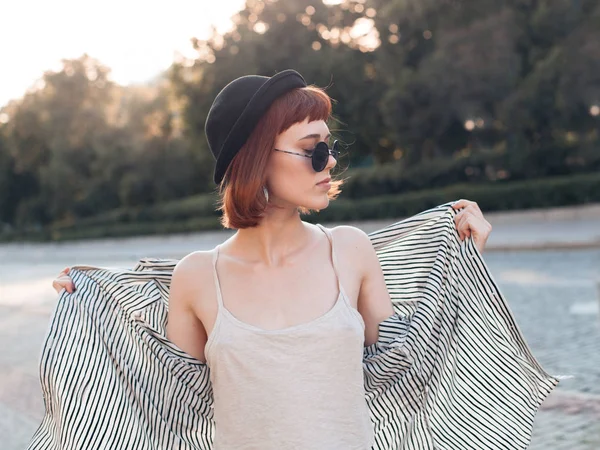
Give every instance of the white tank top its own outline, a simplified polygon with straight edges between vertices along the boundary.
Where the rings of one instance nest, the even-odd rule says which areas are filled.
[[[214,249],[213,266],[218,304],[217,319],[204,349],[213,389],[215,427],[214,450],[368,450],[373,444],[373,429],[365,397],[362,361],[364,344],[364,323],[360,314],[350,303],[340,283],[334,246],[330,231],[319,225],[330,241],[333,266],[338,282],[339,295],[334,306],[323,315],[309,322],[277,330],[266,330],[240,321],[224,306],[216,268],[219,246]]]

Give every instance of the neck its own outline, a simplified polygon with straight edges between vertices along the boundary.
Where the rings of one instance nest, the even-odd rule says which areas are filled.
[[[249,262],[263,264],[267,266],[277,266],[282,264],[286,259],[306,246],[310,241],[312,230],[301,220],[299,212],[295,209],[287,208],[283,209],[269,209],[259,225],[255,227],[238,230],[231,240],[232,252],[237,254]]]

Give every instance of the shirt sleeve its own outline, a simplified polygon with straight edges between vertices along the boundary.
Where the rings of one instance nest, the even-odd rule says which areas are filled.
[[[211,449],[214,430],[212,390],[208,367],[171,343],[166,338],[168,288],[176,260],[143,260],[133,269],[109,269],[77,265],[69,273],[78,289],[73,293],[63,292],[53,313],[40,358],[40,376],[45,406],[45,417],[29,443],[28,450],[112,448],[160,449]]]
[[[375,431],[375,450],[471,449],[475,450],[497,448],[526,449],[530,442],[535,414],[544,399],[558,383],[558,379],[546,373],[531,353],[502,294],[472,240],[461,241],[455,229],[453,208],[445,204],[371,234],[393,303],[395,313],[380,323],[378,341],[364,349],[363,361],[366,397]]]

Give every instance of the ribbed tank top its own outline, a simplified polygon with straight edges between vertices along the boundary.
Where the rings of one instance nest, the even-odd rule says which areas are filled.
[[[216,268],[219,246],[214,249],[213,266],[219,312],[205,348],[205,355],[213,388],[215,428],[214,450],[368,450],[373,444],[373,429],[365,397],[362,361],[364,344],[364,323],[360,314],[350,303],[341,286],[332,236],[329,230],[319,225],[330,241],[333,267],[338,284],[339,293],[335,304],[328,312],[312,321],[277,330],[266,330],[240,321],[224,305]]]

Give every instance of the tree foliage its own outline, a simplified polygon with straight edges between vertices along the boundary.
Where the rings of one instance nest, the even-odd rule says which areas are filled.
[[[248,74],[272,75],[288,67],[300,71],[308,82],[326,88],[335,101],[332,132],[348,146],[344,165],[350,164],[352,176],[360,179],[349,192],[368,191],[367,183],[381,196],[381,186],[404,186],[399,182],[419,173],[430,174],[428,167],[460,167],[461,173],[436,174],[432,183],[439,186],[466,179],[474,168],[445,161],[473,156],[477,161],[477,177],[494,181],[583,172],[600,169],[600,4],[595,0],[354,0],[334,1],[296,0],[247,0],[245,8],[233,16],[233,29],[221,35],[215,31],[208,40],[193,39],[196,58],[175,61],[169,71],[149,84],[123,87],[111,82],[110,69],[88,55],[65,61],[60,71],[45,73],[35,88],[0,110],[0,224],[17,228],[70,223],[120,208],[140,208],[212,190],[213,159],[204,136],[204,123],[213,98],[231,79]]]

